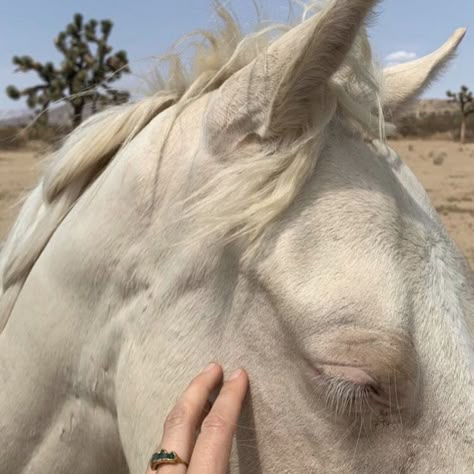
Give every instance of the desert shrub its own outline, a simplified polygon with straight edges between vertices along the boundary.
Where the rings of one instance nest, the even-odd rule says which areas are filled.
[[[425,138],[440,133],[449,133],[455,139],[459,139],[461,119],[460,114],[445,111],[441,114],[432,112],[430,113],[421,113],[418,117],[415,115],[407,115],[396,120],[397,129],[399,134],[404,137],[420,137]],[[467,116],[467,139],[474,140],[474,115]]]

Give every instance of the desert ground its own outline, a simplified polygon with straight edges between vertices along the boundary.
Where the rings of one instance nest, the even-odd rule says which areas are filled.
[[[423,184],[451,235],[474,269],[474,143],[464,145],[446,140],[412,140],[405,139],[393,141],[390,144],[408,164]],[[0,150],[0,242],[3,241],[18,212],[22,197],[34,186],[42,169],[43,163],[44,147],[33,142],[23,149],[14,151]]]

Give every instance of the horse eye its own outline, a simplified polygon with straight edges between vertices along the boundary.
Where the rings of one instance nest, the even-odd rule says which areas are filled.
[[[381,388],[372,383],[354,383],[350,381],[330,376],[318,376],[318,384],[320,387],[325,404],[337,416],[358,416],[373,412],[382,412],[381,407],[386,405],[384,396]]]
[[[393,411],[398,413],[402,405],[392,406],[397,400],[397,394],[391,393],[396,384],[392,386],[374,380],[367,372],[362,369],[344,366],[330,366],[319,368],[315,380],[318,394],[330,412],[339,417],[348,418],[365,418],[369,414],[372,421],[386,419]]]

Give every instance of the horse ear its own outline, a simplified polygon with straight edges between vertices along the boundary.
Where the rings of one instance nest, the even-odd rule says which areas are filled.
[[[457,47],[463,38],[465,33],[465,28],[459,28],[452,35],[441,47],[432,53],[419,59],[384,69],[383,74],[384,78],[383,95],[382,99],[384,110],[390,114],[398,110],[421,94],[425,89],[440,73],[448,64],[454,55]]]
[[[376,0],[333,0],[325,9],[288,32],[272,44],[265,53],[261,54],[252,62],[228,79],[214,96],[207,114],[210,136],[207,141],[212,145],[221,142],[228,145],[238,136],[254,133],[264,137],[302,130],[307,126],[315,101],[324,100],[326,86],[330,78],[339,68],[347,55],[360,28]]]

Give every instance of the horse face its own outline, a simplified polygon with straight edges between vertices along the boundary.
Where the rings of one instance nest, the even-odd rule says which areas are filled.
[[[412,199],[423,190],[400,161],[394,169],[394,153],[382,147],[367,146],[343,135],[338,129],[339,139],[322,153],[314,177],[269,236],[250,274],[257,289],[243,324],[246,333],[242,335],[246,364],[250,366],[252,414],[247,416],[240,431],[242,442],[250,436],[248,427],[256,426],[259,459],[255,460],[250,449],[238,460],[249,458],[247,468],[258,461],[266,473],[275,470],[309,472],[425,472],[436,470],[467,472],[473,464],[472,444],[474,435],[473,362],[472,315],[474,311],[472,282],[467,266],[428,205]]]
[[[374,141],[369,144],[343,119],[347,112],[369,134],[371,119],[364,119],[362,110],[375,108],[380,98],[385,109],[395,110],[417,95],[449,59],[465,32],[459,30],[436,52],[413,63],[384,70],[384,88],[369,99],[367,84],[357,83],[357,72],[347,73],[346,55],[361,63],[369,59],[366,38],[350,29],[367,14],[367,2],[335,2],[329,9],[279,39],[264,55],[229,79],[210,99],[204,132],[210,156],[235,154],[235,159],[226,161],[227,171],[216,178],[222,187],[217,222],[230,222],[237,238],[250,235],[253,244],[233,298],[230,329],[222,335],[224,357],[248,367],[251,380],[250,407],[245,413],[238,435],[235,465],[245,472],[381,472],[392,471],[467,470],[472,465],[473,413],[472,383],[473,377],[472,335],[473,287],[468,268],[447,235],[420,184],[392,151]],[[346,99],[351,92],[361,107]],[[238,159],[239,153],[253,162]]]

